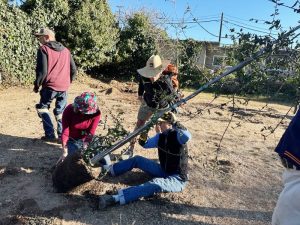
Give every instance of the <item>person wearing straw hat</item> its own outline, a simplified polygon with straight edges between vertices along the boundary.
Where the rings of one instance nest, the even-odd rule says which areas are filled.
[[[185,187],[188,181],[188,150],[187,143],[191,138],[190,132],[181,124],[177,121],[175,115],[171,112],[166,112],[158,121],[159,129],[156,129],[157,134],[148,139],[148,133],[142,133],[139,138],[139,143],[144,149],[157,148],[158,152],[159,163],[141,156],[135,156],[126,160],[120,161],[112,165],[109,170],[109,174],[116,176],[120,175],[135,168],[140,169],[153,177],[153,179],[143,184],[122,189],[120,189],[116,195],[106,195],[99,196],[98,208],[103,209],[109,206],[118,204],[123,205],[137,200],[142,197],[150,197],[156,193],[167,192],[181,192]]]
[[[173,87],[171,77],[162,75],[162,73],[167,67],[170,63],[170,60],[162,60],[159,55],[153,55],[148,59],[145,67],[137,70],[140,77],[138,92],[138,98],[141,102],[137,117],[137,120],[135,128],[136,129],[144,125],[147,120],[157,111],[162,110],[168,107],[169,103],[176,98],[176,93]],[[133,152],[136,140],[137,139],[133,139],[130,143],[130,145],[126,152],[122,155],[122,159],[126,159],[133,156]]]
[[[57,164],[63,161],[68,154],[73,154],[73,153],[82,149],[91,141],[93,136],[95,135],[96,129],[101,119],[101,112],[99,108],[97,103],[97,99],[96,95],[92,92],[84,92],[75,98],[73,103],[67,106],[63,113],[62,120],[62,125],[63,127],[61,141],[62,139],[62,147],[63,151],[61,156],[58,161]],[[109,155],[104,157],[104,162],[103,164],[107,165],[111,164]]]

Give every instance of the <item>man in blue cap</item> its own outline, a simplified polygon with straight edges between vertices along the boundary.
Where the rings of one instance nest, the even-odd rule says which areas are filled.
[[[272,225],[300,225],[300,111],[299,109],[296,115],[295,115],[282,137],[280,141],[275,150],[280,157],[281,161],[283,165],[286,169],[283,174],[283,178],[284,188],[281,193],[278,199],[277,204],[274,210],[272,218]]]

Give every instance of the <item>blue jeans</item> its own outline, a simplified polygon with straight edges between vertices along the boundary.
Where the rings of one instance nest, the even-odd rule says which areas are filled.
[[[67,93],[64,91],[55,91],[51,89],[47,88],[43,88],[40,92],[40,102],[36,106],[37,111],[42,120],[43,126],[45,132],[45,136],[54,138],[55,136],[54,128],[50,117],[49,110],[51,104],[54,99],[56,100],[55,103],[55,107],[53,111],[54,114],[57,122],[57,134],[60,138],[62,131],[62,114],[66,106],[67,102]]]
[[[162,169],[159,163],[157,163],[152,160],[139,156],[135,156],[129,159],[119,162],[113,165],[111,169],[111,174],[114,176],[122,174],[133,169],[134,168],[138,168],[145,172],[154,177],[153,179],[143,184],[136,186],[134,186],[119,190],[118,192],[120,199],[120,204],[126,204],[133,201],[137,200],[142,197],[148,197],[154,195],[155,193],[166,192],[181,192],[185,187],[187,182],[181,179],[181,177],[177,174],[170,175],[165,172]]]
[[[84,144],[82,140],[81,139],[77,140],[73,139],[69,139],[67,143],[68,155],[75,153],[75,152],[80,150],[82,149]],[[109,155],[107,155],[102,159],[101,159],[99,163],[102,165],[111,165],[111,160]]]

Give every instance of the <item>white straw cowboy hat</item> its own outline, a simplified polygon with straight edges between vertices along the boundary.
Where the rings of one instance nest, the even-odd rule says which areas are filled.
[[[146,66],[143,68],[137,70],[138,73],[142,76],[147,78],[151,78],[156,76],[162,72],[168,65],[170,62],[170,60],[161,60],[160,56],[158,55],[152,55],[147,61]]]

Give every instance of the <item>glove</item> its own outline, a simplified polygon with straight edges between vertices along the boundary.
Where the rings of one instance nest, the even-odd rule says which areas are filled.
[[[67,148],[65,147],[63,147],[63,153],[62,154],[56,163],[56,165],[57,165],[63,162],[67,156],[68,154]]]
[[[147,141],[148,137],[148,131],[144,132],[142,132],[139,137],[138,141],[141,146],[144,146]]]
[[[68,154],[67,152],[64,152],[60,157],[56,163],[56,165],[57,165],[63,162],[64,161]]]
[[[39,87],[35,86],[34,85],[33,91],[36,93],[40,92],[39,91]]]

